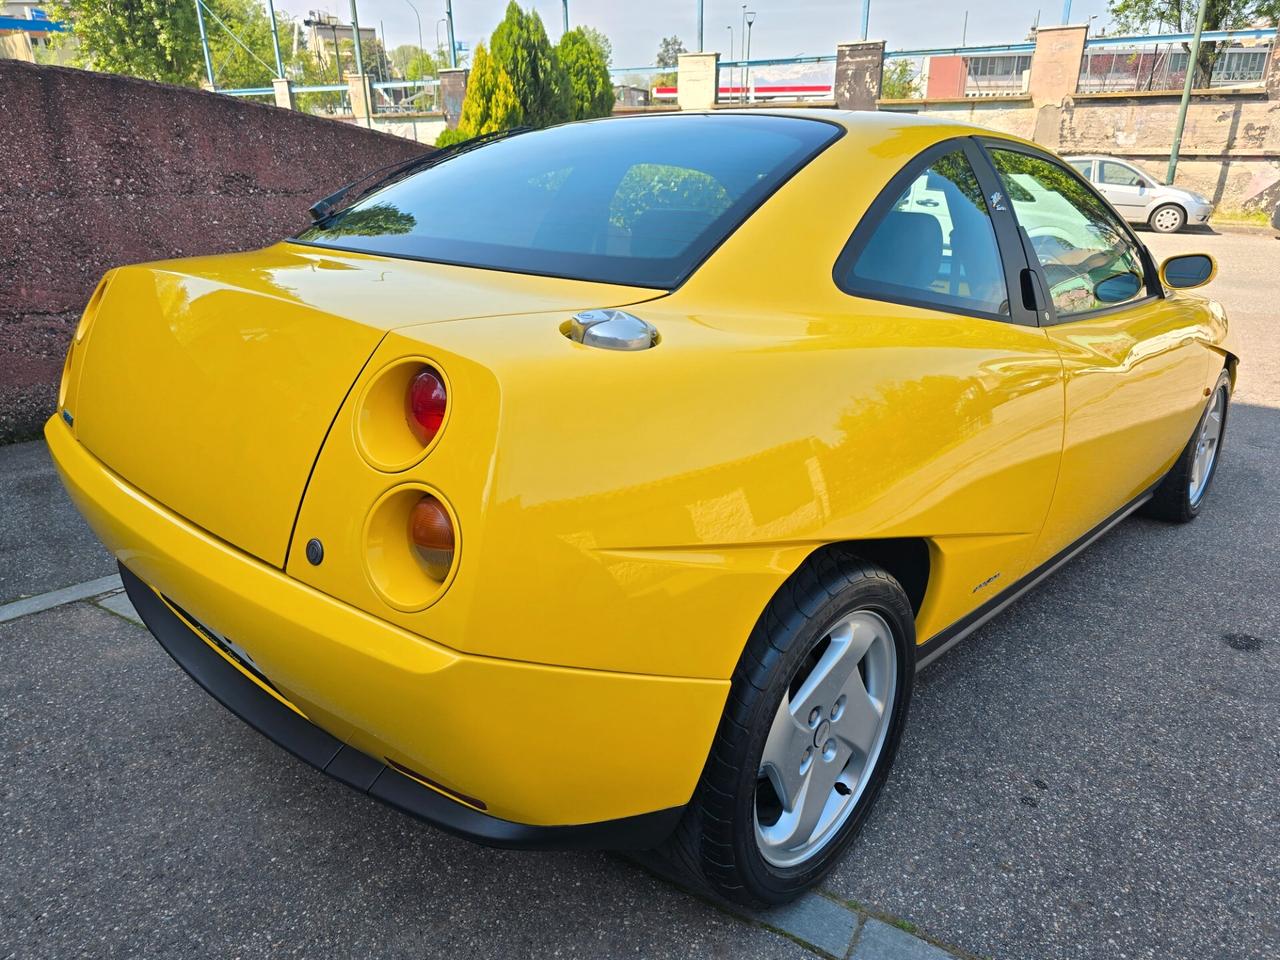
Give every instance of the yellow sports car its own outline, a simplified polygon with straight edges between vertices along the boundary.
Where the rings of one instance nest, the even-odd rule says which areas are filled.
[[[162,645],[211,695],[289,751],[365,793],[478,842],[520,847],[654,848],[690,880],[743,903],[782,903],[820,878],[850,844],[884,783],[903,730],[915,672],[1136,508],[1179,522],[1198,514],[1218,462],[1238,354],[1220,307],[1181,290],[1212,279],[1213,260],[1197,254],[1157,263],[1122,219],[1072,168],[1033,144],[964,125],[894,115],[798,110],[647,115],[510,133],[431,154],[318,202],[311,228],[259,252],[119,267],[101,281],[74,336],[47,441],[73,499],[117,558],[133,604]]]

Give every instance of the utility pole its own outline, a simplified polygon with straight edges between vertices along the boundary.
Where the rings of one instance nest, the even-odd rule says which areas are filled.
[[[738,70],[741,89],[740,98],[745,104],[746,77],[745,56],[744,51],[743,59],[744,65]],[[742,16],[740,37],[743,37],[744,50],[745,52],[745,41],[747,30],[746,24],[747,8],[746,2],[741,5]]]
[[[1200,0],[1194,34],[1189,53],[1187,71],[1178,115],[1174,131],[1169,162],[1166,177],[1166,185],[1174,182],[1181,142],[1193,84],[1198,67],[1198,56],[1208,3],[1208,0]]]
[[[870,0],[862,0],[861,27],[861,40],[868,40],[869,18],[869,14]]]
[[[569,33],[569,13],[568,0],[562,0],[562,6],[563,28],[562,33]]]
[[[267,7],[269,15],[273,48],[277,67],[277,77],[284,78],[285,74],[282,56],[279,42],[277,22],[275,13],[273,0],[267,0]]]
[[[1071,14],[1072,0],[1064,0],[1063,10],[1061,24],[1066,25],[1069,23]]]
[[[211,89],[216,89],[216,85],[210,50],[202,10],[202,0],[195,0],[196,11],[199,31],[207,73],[208,81]]]
[[[451,0],[446,0],[446,8],[447,30],[449,46],[449,64],[451,68],[456,68],[457,64],[454,19],[453,16]]]
[[[362,56],[360,31],[357,8],[357,0],[350,0],[352,22],[353,42],[356,72],[362,87],[365,111],[366,126],[372,127],[370,95],[371,91],[366,79]]]
[[[697,5],[697,50],[699,53],[704,52],[704,0],[698,0]]]

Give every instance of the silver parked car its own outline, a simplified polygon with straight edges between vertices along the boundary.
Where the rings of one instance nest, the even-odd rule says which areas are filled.
[[[1192,191],[1160,184],[1157,178],[1130,162],[1099,155],[1067,157],[1068,162],[1093,183],[1123,217],[1133,223],[1146,223],[1156,232],[1175,233],[1188,224],[1205,224],[1214,210],[1212,202]]]

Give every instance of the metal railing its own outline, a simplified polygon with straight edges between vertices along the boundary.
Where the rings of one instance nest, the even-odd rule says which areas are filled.
[[[1076,92],[1087,93],[1150,91],[1180,91],[1184,85],[1189,62],[1189,53],[1181,42],[1124,46],[1116,45],[1085,47]],[[1234,46],[1214,49],[1208,81],[1197,79],[1194,84],[1200,88],[1215,88],[1261,86],[1265,78],[1268,60],[1272,53],[1272,45]]]

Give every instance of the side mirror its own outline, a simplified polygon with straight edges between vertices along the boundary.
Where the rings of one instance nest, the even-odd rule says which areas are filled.
[[[1178,289],[1188,289],[1205,285],[1216,276],[1217,268],[1215,260],[1208,254],[1189,254],[1170,257],[1161,264],[1159,272],[1161,282],[1167,287]]]
[[[1141,277],[1132,272],[1125,272],[1109,276],[1098,282],[1094,288],[1094,298],[1102,303],[1120,303],[1131,299],[1138,295],[1142,287]]]

